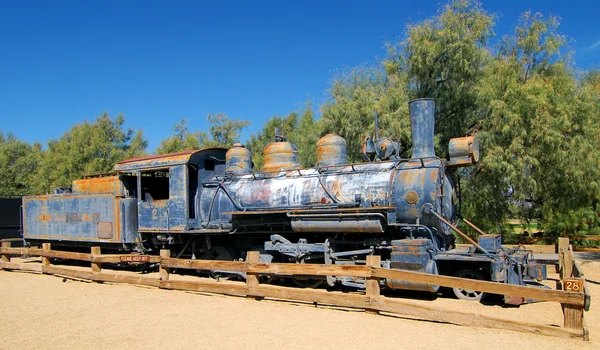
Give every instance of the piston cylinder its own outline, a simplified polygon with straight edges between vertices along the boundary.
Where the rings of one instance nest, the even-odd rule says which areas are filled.
[[[392,241],[391,268],[431,274],[438,274],[436,261],[433,260],[430,252],[434,249],[433,243],[428,239],[406,239],[402,240],[396,240]],[[436,292],[440,286],[421,283],[412,282],[401,280],[387,279],[386,283],[389,288],[393,289],[414,290]]]

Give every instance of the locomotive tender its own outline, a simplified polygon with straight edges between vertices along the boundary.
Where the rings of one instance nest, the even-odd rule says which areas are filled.
[[[262,261],[338,264],[364,264],[366,255],[381,254],[383,267],[487,280],[522,285],[545,279],[545,266],[534,262],[531,252],[519,248],[503,249],[498,235],[482,235],[468,251],[455,249],[455,233],[463,235],[456,227],[458,198],[450,169],[475,164],[479,158],[478,144],[474,136],[451,139],[448,160],[436,157],[434,147],[434,102],[430,99],[418,99],[409,103],[413,144],[411,159],[400,158],[400,144],[388,138],[365,139],[362,151],[365,163],[347,164],[345,139],[333,134],[325,135],[317,144],[317,165],[306,170],[298,164],[296,147],[279,135],[264,151],[264,166],[258,171],[253,171],[250,151],[237,143],[230,149],[214,148],[130,159],[116,163],[113,173],[84,178],[73,182],[72,190],[64,193],[23,198],[24,241],[33,244],[47,242],[68,247],[96,245],[127,251],[154,252],[162,248],[172,249],[173,255],[202,259],[236,260],[244,257],[247,250],[260,250]],[[300,285],[313,287],[323,282],[363,288],[365,281],[348,277],[327,277],[326,280],[295,280]],[[438,291],[438,286],[412,283],[398,280],[388,280],[384,283],[391,289]],[[456,296],[463,299],[479,300],[482,293],[454,288]]]

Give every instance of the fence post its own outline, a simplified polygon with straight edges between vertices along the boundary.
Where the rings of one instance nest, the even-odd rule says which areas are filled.
[[[376,298],[380,296],[380,279],[373,277],[368,277],[366,280],[366,296],[372,298]],[[370,267],[380,267],[381,261],[381,257],[373,255],[368,255],[366,259],[366,265]],[[379,311],[375,309],[367,309],[366,312],[373,314],[379,314]]]
[[[50,251],[51,249],[51,244],[49,243],[43,243],[42,246],[42,268],[45,266],[50,266],[50,260],[48,257],[44,256],[46,252]]]
[[[163,267],[162,262],[162,258],[159,264],[159,270],[160,280],[164,281],[168,281],[169,279],[169,268],[167,268]],[[160,252],[160,257],[163,258],[169,258],[170,256],[170,250],[166,249],[161,249]]]
[[[6,254],[2,254],[1,257],[1,261],[4,262],[10,262],[10,255]],[[11,246],[11,242],[2,242],[1,246],[3,247],[1,248],[10,248]]]
[[[584,286],[585,280],[582,278],[577,278],[573,277],[573,267],[574,263],[573,258],[573,252],[572,248],[569,244],[568,238],[559,238],[559,265],[560,289],[573,292],[584,293]],[[576,306],[568,304],[561,304],[564,318],[564,327],[572,329],[580,330],[583,332],[584,340],[586,337],[586,333],[584,329],[584,310],[582,306]]]
[[[101,271],[101,263],[97,263],[92,261],[91,265],[91,269],[93,273],[100,273]],[[95,247],[91,247],[91,249],[92,259],[93,259],[95,255],[101,255],[101,247],[97,246],[93,246]]]
[[[253,299],[260,300],[261,298],[253,296],[252,289],[258,287],[259,283],[257,274],[251,273],[246,272],[246,283],[247,289],[246,296]],[[246,262],[250,264],[253,263],[260,263],[260,252],[256,251],[248,251],[246,258]]]
[[[569,238],[559,237],[557,240],[556,252],[557,252],[559,259],[559,263],[557,267],[556,265],[556,272],[559,274],[562,268],[562,264],[563,260],[562,261],[561,255],[568,250],[569,244]]]
[[[584,321],[583,317],[584,310],[582,306],[577,306],[566,304],[561,304],[562,308],[564,317],[564,327],[579,330],[584,330]],[[565,277],[562,281],[563,290],[568,291],[583,293],[585,280],[582,278],[573,278]]]
[[[573,271],[573,266],[574,262],[573,253],[572,247],[569,245],[566,250],[563,254],[563,258],[562,263],[563,263],[561,275],[561,278],[565,278],[572,277]]]

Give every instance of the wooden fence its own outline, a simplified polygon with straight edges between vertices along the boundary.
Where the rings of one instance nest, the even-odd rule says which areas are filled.
[[[247,253],[246,261],[187,260],[170,257],[170,250],[160,250],[160,256],[122,254],[101,254],[100,247],[92,247],[90,254],[51,250],[50,244],[43,244],[41,248],[10,248],[10,242],[3,242],[0,252],[1,257],[0,268],[8,270],[19,270],[103,282],[127,283],[169,289],[215,293],[253,298],[259,300],[265,298],[289,300],[363,309],[371,313],[389,312],[416,318],[462,325],[511,330],[560,337],[589,339],[584,318],[584,308],[589,307],[589,296],[586,292],[585,282],[579,268],[573,261],[573,253],[567,239],[563,239],[558,243],[560,279],[557,290],[544,289],[407,271],[380,268],[380,256],[368,256],[366,265],[334,265],[275,263],[261,263],[259,253],[252,251]],[[560,303],[564,314],[564,327],[534,324],[457,311],[442,310],[434,307],[416,305],[401,299],[382,296],[380,292],[380,280],[385,278],[474,290],[490,293]],[[276,285],[260,284],[260,275],[270,275],[283,277],[304,276],[351,276],[366,279],[366,290],[365,294],[285,287]],[[171,269],[211,270],[239,272],[247,274],[245,282],[223,282],[201,278],[194,281],[171,279]],[[159,264],[159,278],[132,273],[113,273],[102,268],[102,263],[117,263],[121,262],[154,263]],[[51,258],[56,258],[91,262],[91,270],[55,266],[51,262]],[[41,264],[10,262],[13,256],[42,256]]]

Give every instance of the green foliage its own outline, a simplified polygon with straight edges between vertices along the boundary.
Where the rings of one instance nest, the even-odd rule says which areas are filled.
[[[487,115],[481,122],[480,138],[484,152],[481,163],[470,176],[465,197],[471,215],[485,219],[487,226],[497,231],[503,221],[510,217],[528,221],[536,219],[542,222],[545,230],[554,234],[567,233],[571,234],[588,232],[598,234],[600,227],[599,211],[600,165],[600,129],[598,125],[598,93],[594,94],[593,74],[580,83],[569,66],[569,56],[560,53],[565,44],[565,39],[557,33],[558,21],[552,17],[545,19],[539,14],[532,15],[528,12],[524,14],[514,36],[505,38],[499,54],[486,67],[484,78],[478,89],[480,110]]]
[[[41,149],[41,144],[37,143],[31,145],[25,142],[18,140],[11,132],[7,133],[6,137],[0,131],[0,196],[7,196],[30,195],[35,194],[36,171],[41,159],[42,152]]]
[[[85,174],[91,174],[109,172],[118,161],[138,156],[144,153],[147,143],[144,139],[141,131],[136,131],[132,129],[124,130],[123,125],[125,121],[124,116],[118,115],[115,119],[111,119],[107,113],[103,113],[94,123],[86,122],[75,125],[58,140],[52,140],[48,142],[48,148],[41,161],[38,170],[37,193],[49,193],[53,187],[70,186],[72,181],[80,178]]]
[[[174,135],[166,139],[162,140],[156,151],[157,154],[164,154],[177,152],[189,149],[201,149],[203,145],[207,142],[208,136],[205,132],[196,131],[194,132],[189,132],[187,125],[188,120],[184,119],[173,127]]]
[[[216,115],[208,114],[207,118],[210,123],[210,137],[207,141],[204,147],[223,147],[228,148],[232,146],[235,142],[239,142],[241,131],[251,123],[250,121],[232,119],[223,113],[217,113]]]
[[[267,121],[263,129],[256,134],[252,135],[246,146],[252,153],[255,169],[260,169],[264,163],[263,152],[266,145],[274,141],[275,131],[278,127],[281,134],[286,137],[288,141],[294,144],[298,150],[298,161],[302,167],[312,167],[316,162],[316,143],[319,138],[319,126],[314,117],[314,110],[311,103],[307,102],[305,106],[300,112],[293,112],[284,117],[276,116]]]
[[[297,112],[293,112],[283,118],[278,116],[272,117],[258,134],[252,134],[250,140],[246,143],[246,147],[252,152],[253,161],[255,169],[260,169],[264,163],[263,152],[265,146],[274,141],[276,128],[278,128],[283,135],[289,138],[297,127],[299,118]]]
[[[388,137],[401,141],[404,145],[408,144],[410,137],[410,121],[408,115],[408,99],[406,81],[402,73],[398,72],[388,77],[383,69],[375,67],[358,67],[336,78],[330,91],[331,98],[322,106],[321,135],[328,133],[335,133],[345,138],[347,143],[348,161],[355,162],[360,161],[362,144],[366,136],[375,137],[375,111],[379,110],[379,120],[380,136]]]
[[[573,70],[565,38],[558,34],[558,19],[526,12],[513,35],[505,37],[496,50],[487,43],[493,34],[494,16],[486,12],[478,2],[457,0],[443,6],[437,16],[408,27],[405,39],[398,44],[389,44],[389,57],[381,67],[360,67],[336,78],[330,92],[331,98],[323,107],[322,132],[337,131],[347,139],[351,160],[359,160],[358,150],[364,136],[373,133],[373,110],[383,110],[384,130],[391,130],[405,142],[410,139],[406,103],[409,98],[431,97],[436,100],[436,153],[445,156],[449,139],[477,131],[482,145],[482,159],[478,166],[460,170],[463,193],[463,212],[491,232],[504,232],[506,220],[510,218],[540,222],[546,232],[557,234],[565,232],[598,234],[600,227],[600,182],[599,73],[594,71],[581,75]],[[396,102],[399,109],[384,110],[382,100]],[[385,116],[393,118],[396,128],[385,125]],[[394,98],[388,99],[392,91]]]
[[[438,16],[407,27],[407,38],[400,43],[388,44],[389,58],[383,62],[382,67],[359,67],[336,78],[330,91],[331,98],[323,107],[323,127],[325,131],[337,132],[347,140],[350,160],[360,161],[360,150],[364,137],[374,135],[374,111],[379,109],[381,135],[399,139],[405,148],[410,148],[410,125],[407,104],[410,99],[428,97],[436,100],[436,142],[438,154],[446,155],[449,138],[465,135],[481,116],[475,106],[477,99],[476,87],[480,84],[486,62],[490,61],[491,55],[486,45],[492,34],[493,16],[484,11],[478,2],[459,0],[443,6]]]
[[[298,162],[304,167],[312,167],[316,162],[316,144],[319,138],[319,128],[314,116],[314,111],[311,104],[307,103],[296,126],[289,135],[289,141],[296,145],[298,149]]]
[[[211,147],[223,147],[228,148],[238,141],[242,130],[251,123],[248,121],[232,119],[222,112],[215,114],[208,114],[207,119],[210,124],[209,130],[210,134],[203,131],[199,131],[189,132],[187,125],[188,120],[184,119],[173,127],[174,135],[166,139],[162,140],[160,145],[157,149],[157,154],[163,154],[181,151],[188,149],[199,149]]]
[[[450,138],[466,134],[480,116],[475,108],[477,97],[476,88],[480,83],[483,76],[483,70],[491,55],[486,45],[493,33],[494,17],[483,10],[480,3],[467,0],[457,0],[442,6],[439,15],[416,24],[408,26],[406,39],[402,43],[389,45],[390,58],[384,64],[388,74],[398,74],[403,71],[408,81],[410,99],[419,98],[433,98],[436,103],[436,134],[437,154],[447,155],[447,145]]]

